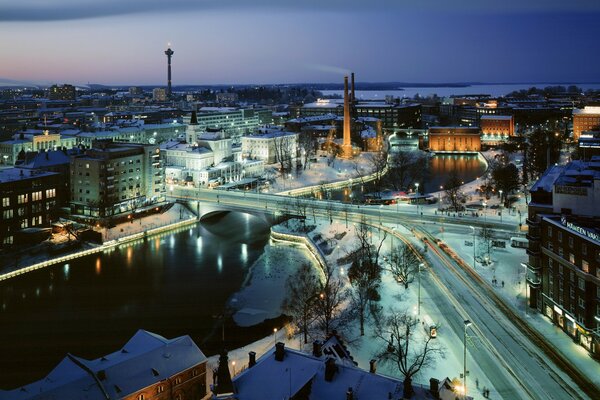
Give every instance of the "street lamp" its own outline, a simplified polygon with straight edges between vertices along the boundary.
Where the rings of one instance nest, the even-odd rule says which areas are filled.
[[[464,332],[463,341],[464,347],[463,368],[463,381],[464,397],[466,398],[467,394],[466,373],[467,375],[466,362],[466,353],[467,355],[466,348],[467,328],[472,324],[470,320],[464,320]]]
[[[476,269],[476,243],[475,228],[472,226],[468,226],[472,229],[473,233],[473,268]]]
[[[418,266],[418,297],[417,312],[420,318],[420,314],[421,294],[421,267],[424,267],[424,263],[420,263]]]

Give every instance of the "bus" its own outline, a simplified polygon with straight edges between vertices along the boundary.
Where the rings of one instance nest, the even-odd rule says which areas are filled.
[[[528,248],[528,244],[529,244],[528,240],[524,237],[511,237],[510,239],[510,243],[511,247],[522,248]]]

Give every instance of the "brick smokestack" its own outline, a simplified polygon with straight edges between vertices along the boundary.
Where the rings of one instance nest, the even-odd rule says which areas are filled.
[[[351,102],[354,103],[355,101],[355,76],[353,71],[351,74]]]
[[[344,76],[344,110],[343,133],[343,142],[342,147],[341,158],[347,158],[347,159],[352,157],[351,132],[350,109],[350,105],[348,89],[348,76]]]

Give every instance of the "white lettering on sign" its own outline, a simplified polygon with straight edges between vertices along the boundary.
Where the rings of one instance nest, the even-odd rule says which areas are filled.
[[[561,223],[569,229],[574,231],[580,234],[585,236],[590,239],[595,241],[600,242],[600,235],[594,232],[588,230],[582,227],[576,225],[566,220],[566,217],[563,216],[561,219]]]

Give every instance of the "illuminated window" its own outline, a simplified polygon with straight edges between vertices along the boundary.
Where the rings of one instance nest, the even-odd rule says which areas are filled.
[[[3,207],[7,207],[10,206],[10,198],[6,197],[2,199],[2,205]]]

